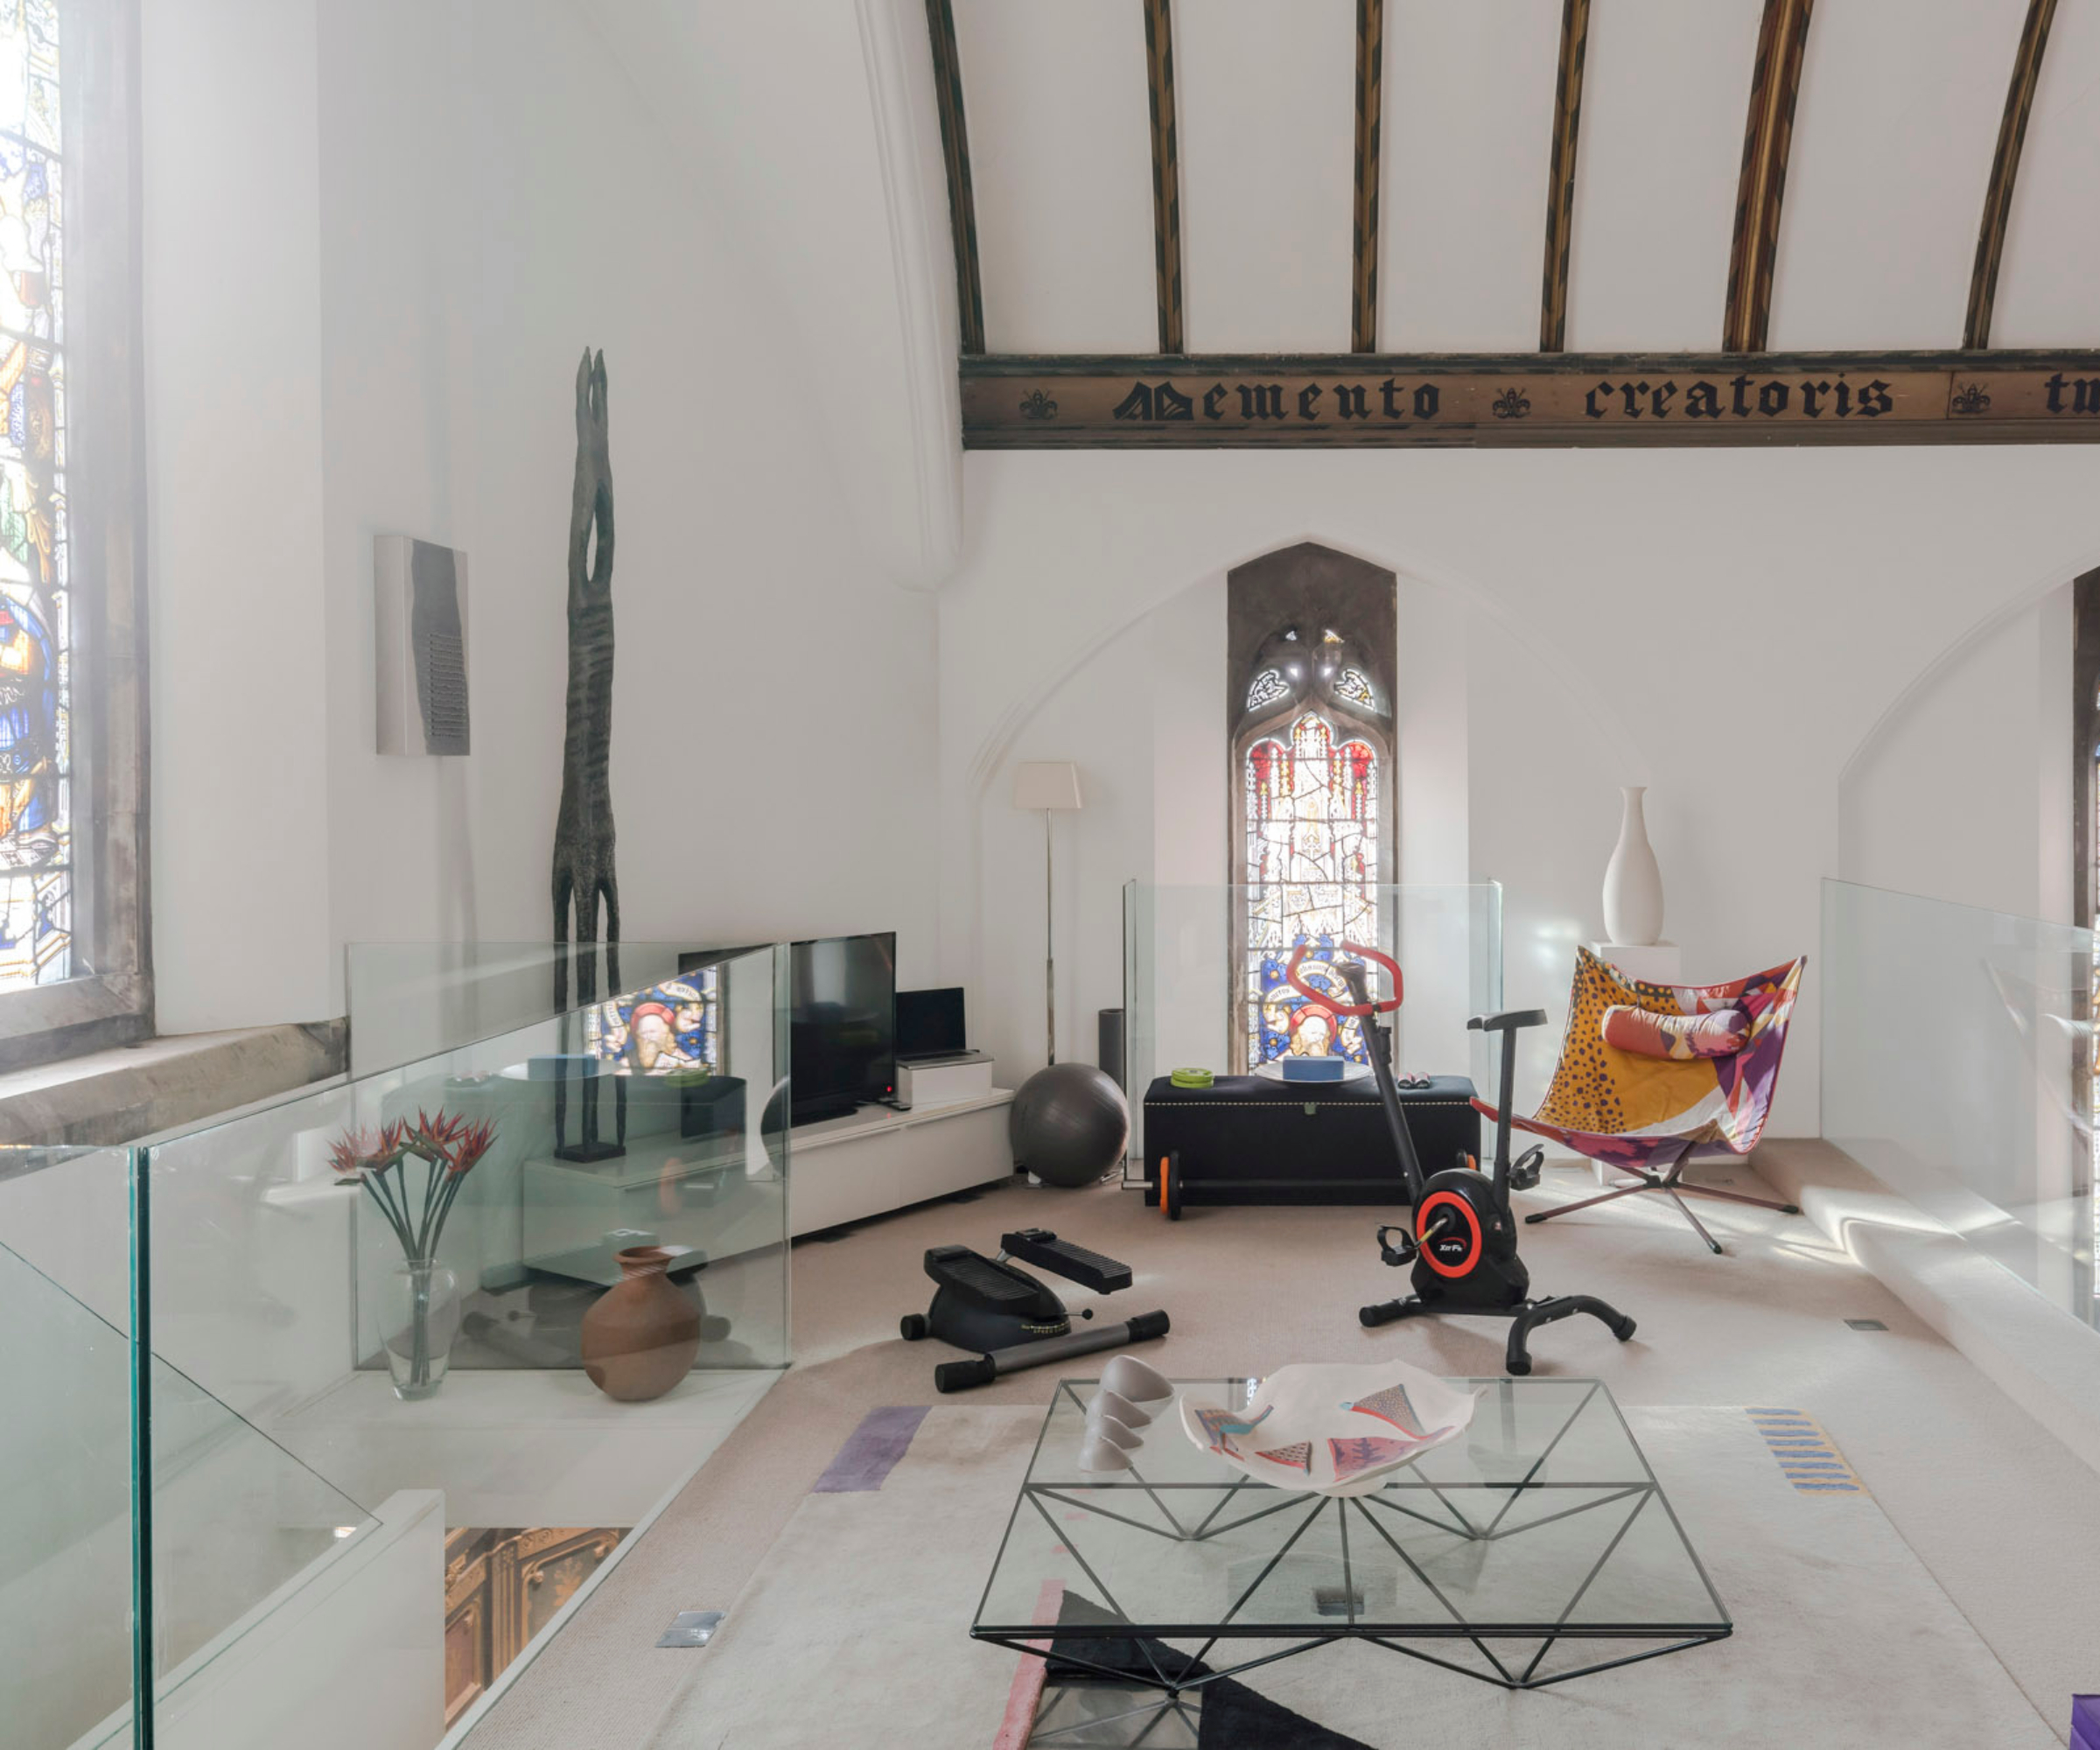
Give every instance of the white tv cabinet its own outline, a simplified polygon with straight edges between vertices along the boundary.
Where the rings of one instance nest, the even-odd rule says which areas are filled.
[[[1012,1090],[994,1088],[988,1096],[900,1112],[873,1105],[837,1119],[793,1126],[788,1173],[790,1234],[798,1236],[1009,1177],[1014,1170],[1007,1129]]]

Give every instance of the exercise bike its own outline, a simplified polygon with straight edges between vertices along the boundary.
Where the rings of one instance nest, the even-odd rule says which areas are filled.
[[[1136,1314],[1128,1320],[1076,1331],[1063,1302],[1050,1286],[1007,1260],[1018,1258],[1107,1295],[1130,1286],[1133,1278],[1127,1264],[1070,1243],[1040,1228],[1003,1234],[1000,1252],[992,1259],[957,1244],[934,1248],[925,1253],[924,1269],[937,1288],[928,1312],[904,1315],[900,1334],[908,1341],[932,1337],[957,1348],[977,1352],[972,1359],[938,1363],[934,1373],[936,1390],[945,1394],[987,1383],[1005,1374],[1166,1336],[1171,1325],[1164,1310]],[[1093,1320],[1091,1307],[1077,1315],[1082,1321]]]
[[[1403,1005],[1401,970],[1391,958],[1375,949],[1344,942],[1329,967],[1346,983],[1354,1001],[1344,1005],[1303,981],[1298,970],[1308,945],[1300,943],[1288,964],[1287,981],[1309,998],[1362,1021],[1368,1056],[1412,1201],[1410,1223],[1382,1225],[1377,1230],[1381,1257],[1388,1266],[1412,1265],[1412,1294],[1360,1309],[1360,1321],[1367,1328],[1428,1313],[1503,1316],[1512,1319],[1505,1366],[1513,1376],[1530,1374],[1528,1338],[1534,1328],[1580,1312],[1598,1318],[1622,1343],[1634,1334],[1635,1321],[1595,1297],[1579,1294],[1531,1299],[1529,1272],[1517,1253],[1518,1228],[1510,1207],[1509,1192],[1537,1185],[1544,1147],[1535,1144],[1513,1163],[1509,1152],[1515,1033],[1548,1020],[1544,1011],[1516,1011],[1472,1018],[1467,1029],[1502,1035],[1493,1174],[1483,1174],[1469,1154],[1451,1168],[1424,1176],[1399,1100],[1390,1061],[1391,1029],[1376,1018]],[[1390,974],[1393,995],[1376,1002],[1368,992],[1367,968],[1360,961],[1376,962]]]

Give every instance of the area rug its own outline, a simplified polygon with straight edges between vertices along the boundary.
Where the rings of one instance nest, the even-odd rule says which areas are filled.
[[[1627,1418],[1737,1625],[1731,1639],[1532,1692],[1511,1693],[1363,1644],[1334,1646],[1247,1675],[1242,1683],[1276,1709],[1378,1750],[1490,1742],[1502,1750],[1674,1750],[1682,1746],[1947,1746],[1947,1750],[2044,1750],[2062,1744],[1864,1490],[1824,1494],[1797,1489],[1753,1418],[1739,1408],[1629,1408]],[[680,1750],[854,1750],[866,1745],[981,1750],[1018,1740],[1008,1717],[1020,1656],[969,1640],[967,1632],[1043,1420],[1040,1408],[939,1405],[927,1411],[878,1485],[811,1494],[802,1502],[705,1651],[660,1655],[694,1661],[692,1672],[650,1742]]]

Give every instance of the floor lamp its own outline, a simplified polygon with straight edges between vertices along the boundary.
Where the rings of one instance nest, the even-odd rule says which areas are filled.
[[[1074,763],[1054,762],[1020,762],[1017,770],[1012,805],[1018,809],[1040,810],[1043,813],[1046,881],[1046,1018],[1047,1063],[1055,1064],[1054,1024],[1054,885],[1052,864],[1051,815],[1054,811],[1075,811],[1082,807],[1078,770]]]

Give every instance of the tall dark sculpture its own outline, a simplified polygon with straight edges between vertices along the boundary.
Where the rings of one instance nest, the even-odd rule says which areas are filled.
[[[580,1007],[597,1000],[596,962],[600,898],[606,907],[605,948],[608,997],[619,990],[620,915],[609,765],[614,648],[611,585],[614,556],[614,524],[605,363],[585,348],[576,377],[577,457],[568,555],[568,671],[564,767],[552,864],[556,1012],[566,1016],[570,910],[573,902],[577,999]],[[621,1153],[625,1126],[624,1083],[618,1088],[620,1141],[603,1143],[597,1136],[598,1088],[596,1077],[584,1079],[580,1096],[580,1140],[571,1146],[565,1135],[566,1074],[556,1086],[556,1153],[563,1158],[590,1161]]]

